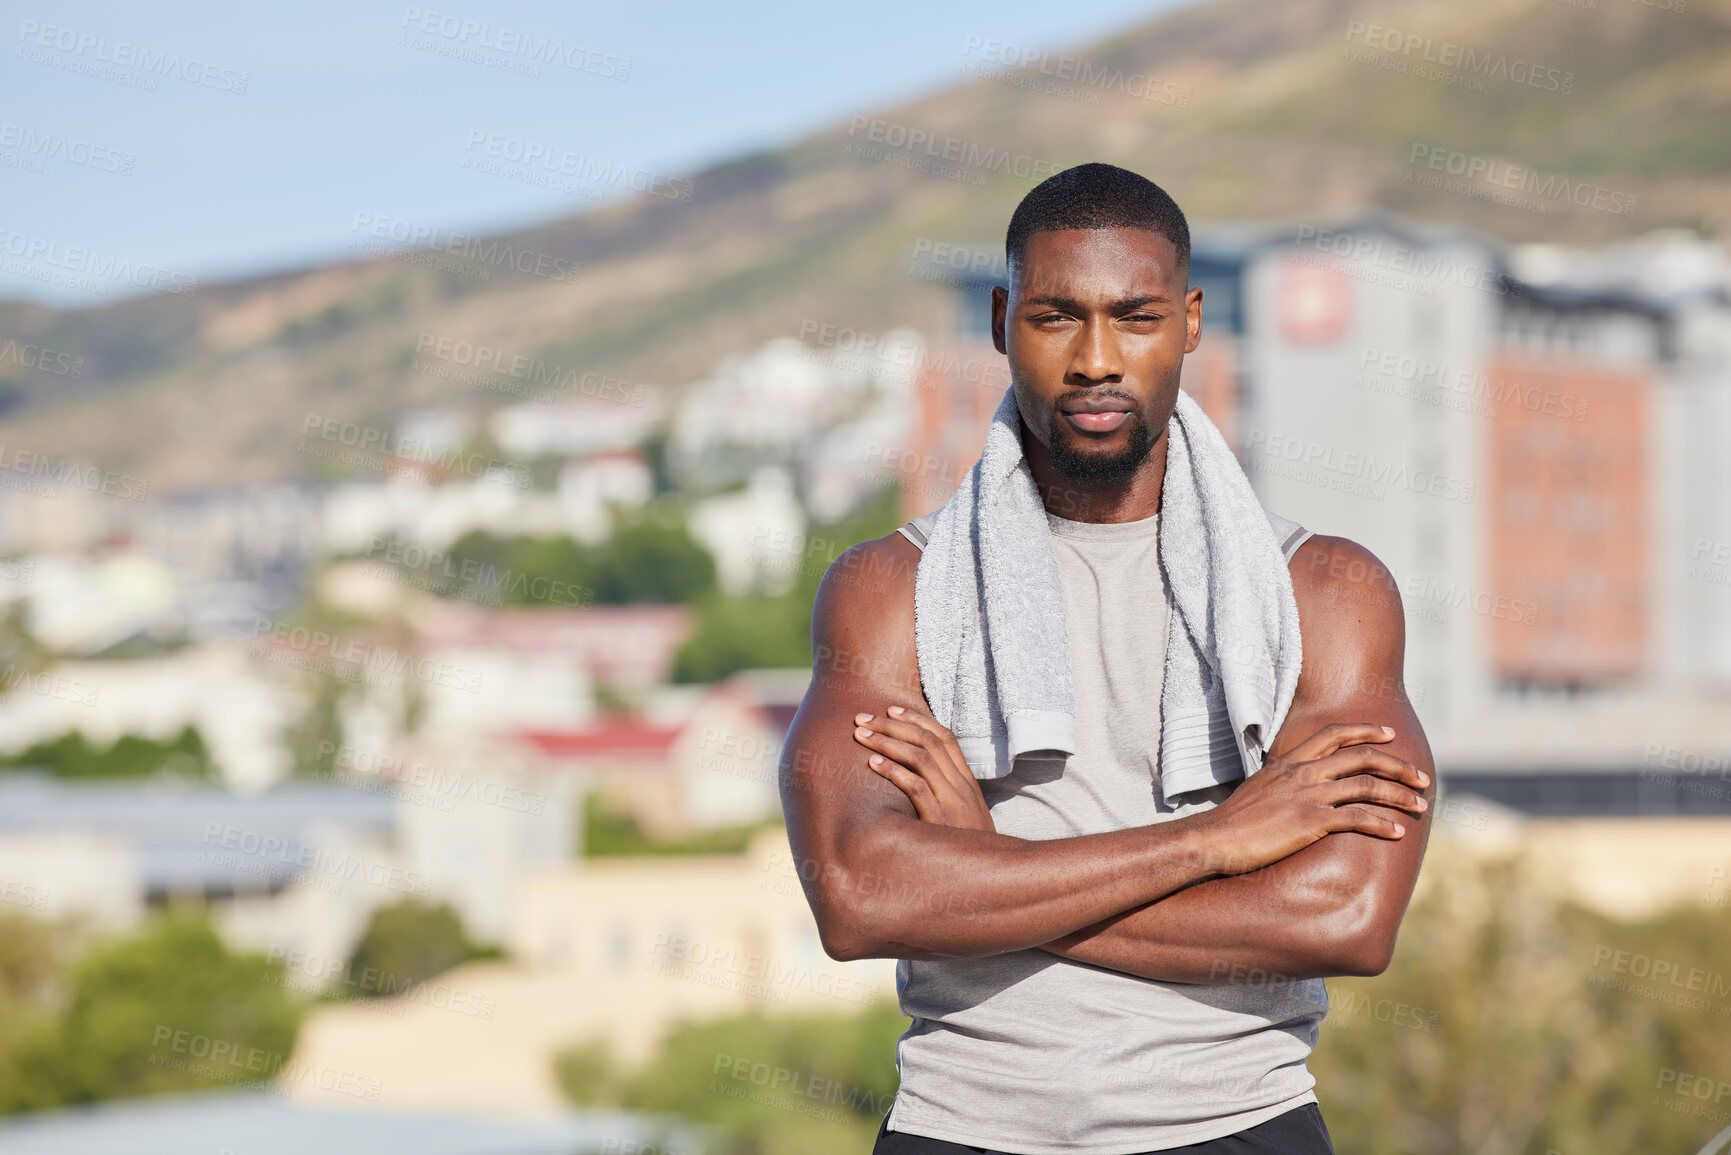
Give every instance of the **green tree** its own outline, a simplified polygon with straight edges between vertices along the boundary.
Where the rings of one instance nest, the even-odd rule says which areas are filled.
[[[608,857],[638,855],[698,855],[743,853],[756,833],[768,826],[780,825],[782,819],[774,818],[758,822],[705,830],[678,841],[655,841],[644,834],[634,817],[611,806],[601,791],[589,790],[583,794],[580,817],[583,830],[582,852],[585,857]]]
[[[1427,888],[1409,911],[1390,970],[1374,978],[1328,980],[1332,1007],[1312,1062],[1325,1115],[1342,1154],[1394,1151],[1423,1155],[1515,1155],[1552,1149],[1578,1155],[1697,1150],[1724,1123],[1686,1113],[1695,1103],[1659,1085],[1664,1070],[1724,1078],[1731,1072],[1730,923],[1721,911],[1685,907],[1639,923],[1624,923],[1550,900],[1531,883],[1532,869],[1520,859],[1481,861],[1439,842],[1426,862]],[[1619,951],[1674,965],[1678,974],[1704,976],[1695,990],[1618,975],[1611,962]]]
[[[201,913],[177,913],[159,917],[138,933],[96,949],[74,968],[71,997],[57,1022],[33,1024],[20,1041],[15,1079],[0,1081],[0,1109],[17,1111],[105,1099],[255,1082],[270,1078],[289,1058],[300,1022],[303,1003],[282,985],[282,967],[258,954],[230,952]]]
[[[312,779],[330,777],[336,765],[336,754],[343,741],[341,713],[344,702],[352,691],[352,684],[329,673],[314,674],[312,695],[301,715],[286,728],[284,738],[290,757],[294,777]]]
[[[28,625],[27,603],[20,600],[0,609],[0,671],[4,676],[3,687],[9,691],[21,678],[46,670],[53,662],[53,654],[33,636]],[[4,559],[11,565],[19,566],[23,564],[16,559]]]
[[[450,563],[433,592],[489,601],[508,606],[613,604],[670,604],[695,602],[715,590],[715,563],[709,553],[690,536],[676,505],[666,503],[641,510],[618,512],[612,536],[595,546],[585,546],[566,536],[540,537],[503,537],[476,529],[453,544]],[[472,590],[490,597],[473,598]]]
[[[596,600],[604,604],[665,603],[693,603],[715,588],[716,570],[714,559],[690,534],[680,517],[671,510],[650,509],[617,518],[612,536],[597,550],[595,583]]]
[[[649,1062],[637,1070],[623,1069],[604,1040],[585,1040],[559,1053],[554,1071],[566,1095],[575,1103],[677,1115],[718,1127],[722,1150],[730,1155],[802,1155],[814,1151],[864,1150],[896,1091],[895,1043],[910,1024],[893,1002],[880,1001],[853,1013],[807,1013],[771,1016],[758,1012],[675,1027]]]
[[[718,594],[701,600],[698,628],[676,654],[673,681],[685,683],[709,683],[744,669],[807,666],[811,661],[810,619],[816,592],[828,569],[852,545],[891,534],[901,522],[898,491],[886,488],[851,517],[831,525],[813,527],[804,538],[804,548],[793,561],[796,580],[791,591],[778,597],[727,598]]]
[[[412,898],[375,910],[349,961],[347,981],[358,993],[373,995],[399,994],[451,968],[474,959],[499,957],[500,951],[471,942],[456,911],[446,903],[433,904]]]
[[[597,561],[592,552],[568,537],[510,539],[500,551],[505,563],[492,581],[506,583],[499,591],[499,604],[512,606],[544,605],[582,605],[599,598],[594,592],[597,579]]]
[[[73,952],[71,928],[19,911],[0,911],[0,1115],[31,1103],[26,1093],[36,1078],[29,1067],[57,1027],[70,993],[70,970]]]
[[[711,683],[744,669],[806,666],[811,660],[810,623],[811,599],[795,594],[776,598],[707,598],[701,606],[698,627],[676,653],[672,679],[679,683]]]
[[[160,741],[135,735],[124,735],[104,750],[92,746],[78,730],[0,758],[0,767],[41,768],[61,778],[139,778],[161,773],[200,780],[215,778],[216,769],[199,731],[189,724],[171,739]]]

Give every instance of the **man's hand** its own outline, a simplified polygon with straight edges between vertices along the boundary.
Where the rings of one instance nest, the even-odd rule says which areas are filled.
[[[812,609],[813,679],[782,747],[778,779],[790,844],[825,952],[836,960],[974,958],[1040,946],[1191,886],[1207,876],[1198,865],[1210,857],[1200,830],[1187,819],[1065,838],[1027,841],[990,830],[921,821],[907,793],[866,764],[870,753],[853,734],[855,716],[894,702],[905,710],[870,718],[873,736],[905,743],[900,752],[929,773],[914,776],[975,790],[958,748],[949,748],[940,735],[901,717],[916,710],[931,717],[920,687],[913,614],[918,548],[900,533],[851,548],[827,570]],[[983,824],[990,818],[981,800],[964,793],[966,806],[941,808],[952,820]],[[941,763],[915,757],[914,749],[932,757],[935,737],[953,774],[944,777]]]
[[[855,715],[854,738],[873,752],[867,765],[907,794],[920,820],[946,826],[989,831],[996,831],[976,777],[971,772],[952,732],[924,712],[893,704],[882,717],[864,713]]]
[[[1073,960],[1163,982],[1217,983],[1239,974],[1277,974],[1290,979],[1382,973],[1392,957],[1399,925],[1417,877],[1435,805],[1384,809],[1387,822],[1406,826],[1399,839],[1356,828],[1320,838],[1261,870],[1214,878],[1042,945],[1044,949]],[[1316,743],[1338,719],[1353,719],[1394,732],[1376,748],[1427,773],[1422,792],[1431,801],[1436,787],[1432,756],[1403,684],[1404,618],[1396,581],[1372,554],[1348,540],[1318,535],[1301,545],[1289,564],[1303,632],[1303,667],[1293,702],[1264,766],[1203,819],[1255,804],[1256,794],[1278,787],[1288,775],[1318,761]],[[1221,830],[1236,836],[1236,828],[1213,826],[1204,847],[1219,847]],[[1344,736],[1337,755],[1364,746],[1365,738]],[[1341,808],[1382,809],[1381,802],[1359,801]],[[1281,820],[1272,819],[1273,831],[1251,837],[1277,838]],[[1407,789],[1420,779],[1401,780]]]
[[[1220,805],[1198,820],[1215,826],[1221,836],[1211,844],[1230,848],[1229,856],[1206,863],[1211,874],[1243,874],[1277,862],[1336,831],[1355,831],[1394,841],[1405,835],[1404,826],[1370,803],[1421,814],[1428,806],[1420,794],[1430,779],[1421,769],[1374,746],[1394,739],[1391,727],[1363,723],[1327,725],[1291,750],[1273,758]],[[874,751],[867,764],[907,794],[921,821],[971,829],[996,830],[979,786],[951,732],[924,713],[893,705],[884,717],[856,714],[854,739]]]
[[[1420,792],[1429,784],[1429,776],[1413,764],[1371,744],[1387,743],[1396,736],[1392,727],[1367,723],[1326,725],[1293,748],[1268,760],[1260,771],[1243,781],[1229,797],[1206,814],[1205,822],[1222,824],[1221,831],[1230,833],[1217,844],[1230,847],[1229,858],[1213,867],[1218,875],[1240,874],[1276,863],[1334,832],[1354,831],[1389,840],[1401,839],[1406,827],[1372,803],[1417,814],[1428,808]]]

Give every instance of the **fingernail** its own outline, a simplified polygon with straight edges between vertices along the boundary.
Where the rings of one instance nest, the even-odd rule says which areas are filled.
[[[868,760],[869,764],[874,767],[875,767],[884,761],[881,755],[873,754]]]
[[[1429,775],[1421,771],[1420,770],[1418,777],[1421,787],[1428,786],[1431,780]]]
[[[1428,804],[1427,800],[1421,797],[1417,799],[1415,810],[1424,811],[1427,808]]]
[[[1394,830],[1397,836],[1401,836],[1405,834],[1405,829],[1404,825],[1396,823],[1394,827]]]
[[[855,716],[856,724],[871,721],[872,715],[865,713],[860,713]]]
[[[904,712],[904,708],[900,706],[892,706],[888,708],[888,713],[893,714],[899,714]]]
[[[1396,732],[1392,728],[1386,725],[1380,726],[1381,732],[1385,735],[1392,735]]]
[[[872,731],[864,727],[858,727],[856,730],[856,735],[860,737],[868,737],[872,735]]]

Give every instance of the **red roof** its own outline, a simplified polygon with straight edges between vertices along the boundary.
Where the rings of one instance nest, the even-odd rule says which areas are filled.
[[[597,725],[581,731],[548,731],[526,730],[520,732],[519,737],[545,754],[557,757],[640,756],[665,754],[680,733],[680,728],[655,726],[634,718],[615,718],[602,721]]]

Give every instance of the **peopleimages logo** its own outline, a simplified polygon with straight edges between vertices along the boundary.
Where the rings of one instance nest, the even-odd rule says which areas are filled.
[[[18,56],[42,64],[79,72],[91,72],[90,65],[105,65],[144,73],[133,86],[155,91],[157,78],[169,78],[238,95],[246,93],[251,74],[166,51],[158,51],[124,40],[110,41],[108,37],[27,19],[21,21],[17,39],[25,44]],[[60,60],[36,50],[46,50],[62,54]]]
[[[253,656],[291,666],[348,677],[355,675],[371,684],[388,687],[389,683],[372,675],[381,674],[397,677],[411,677],[427,683],[478,693],[482,679],[481,672],[317,629],[258,619],[254,628]]]
[[[868,145],[880,146],[876,153],[851,143],[847,149],[868,159],[879,159],[882,147],[907,155],[917,154],[934,161],[948,162],[984,173],[1009,173],[1024,179],[1040,180],[1059,172],[1057,162],[978,144],[964,138],[936,134],[927,129],[865,116],[854,116],[850,122],[848,137],[863,137]]]
[[[532,482],[528,472],[511,463],[479,453],[465,452],[459,447],[406,438],[377,428],[308,413],[303,423],[301,451],[311,456],[338,461],[348,465],[377,467],[382,463],[398,462],[431,467],[476,478],[492,477],[518,488],[528,488]],[[399,465],[391,472],[403,472]]]
[[[391,256],[398,259],[446,254],[495,268],[506,269],[548,280],[576,282],[584,268],[580,263],[548,253],[513,245],[509,242],[458,233],[449,233],[437,227],[365,211],[356,211],[352,231],[380,240],[380,244],[374,245],[355,239],[349,246],[372,255]],[[486,280],[486,270],[471,270],[449,265],[447,271],[478,273]],[[414,251],[404,252],[392,246],[409,246]]]
[[[197,278],[80,245],[68,245],[52,238],[0,229],[0,254],[48,267],[53,274],[35,277],[101,295],[107,293],[109,283],[125,282],[140,289],[189,297],[197,294]],[[8,263],[7,272],[29,276],[29,267]]]
[[[1436,284],[1448,284],[1515,297],[1522,296],[1520,285],[1507,279],[1492,265],[1462,261],[1452,252],[1436,253],[1412,246],[1394,243],[1392,239],[1373,234],[1360,234],[1302,223],[1294,233],[1294,247],[1313,249],[1322,254],[1345,259],[1346,263],[1330,262],[1325,266],[1345,275],[1358,275],[1352,266],[1359,263],[1397,276],[1384,282],[1392,286],[1422,291],[1423,295],[1434,295]]]
[[[18,152],[30,161],[32,171],[43,171],[40,161],[53,160],[71,165],[131,177],[136,161],[136,155],[80,138],[9,122],[0,123],[0,148]]]
[[[559,177],[571,177],[578,185],[611,186],[622,191],[632,191],[671,200],[689,202],[696,188],[693,182],[662,173],[627,166],[550,144],[473,128],[467,135],[465,150]],[[464,167],[475,167],[466,159]]]
[[[82,377],[86,360],[81,356],[75,356],[44,346],[8,339],[0,348],[0,363],[11,362],[27,369],[58,376]]]
[[[1404,464],[1357,450],[1343,450],[1311,440],[1252,428],[1248,444],[1254,467],[1267,472],[1278,472],[1273,466],[1282,461],[1301,467],[1327,472],[1367,483],[1372,488],[1364,494],[1380,501],[1382,494],[1377,487],[1403,489],[1470,504],[1476,494],[1476,482],[1425,468],[1412,468]]]
[[[341,891],[343,882],[357,881],[379,888],[425,896],[430,893],[432,877],[379,859],[369,859],[350,849],[337,850],[312,844],[304,844],[247,828],[207,821],[204,831],[203,844],[214,849],[200,852],[200,860],[254,873],[268,873],[272,862],[303,872],[301,881],[334,894]]]
[[[540,76],[534,65],[547,64],[623,82],[629,80],[632,60],[524,30],[407,5],[401,23],[411,48],[467,59],[474,50],[489,52],[529,67],[533,76]]]
[[[963,57],[977,57],[981,63],[964,62],[962,72],[1091,104],[1100,104],[1100,92],[1114,92],[1140,100],[1184,108],[1189,107],[1192,91],[1190,87],[1110,65],[977,36],[968,36],[964,44]]]
[[[418,357],[427,356],[456,365],[520,380],[530,387],[545,387],[542,392],[550,397],[552,390],[640,407],[647,396],[646,387],[594,372],[551,363],[524,353],[421,331],[417,335],[414,351]],[[528,395],[526,390],[507,390],[521,395]]]
[[[1510,406],[1578,422],[1586,421],[1590,401],[1575,395],[1542,388],[1509,377],[1492,377],[1483,371],[1466,368],[1454,369],[1444,363],[1424,360],[1403,352],[1367,346],[1360,353],[1359,369],[1370,371],[1355,380],[1355,384],[1375,391],[1396,394],[1470,412],[1483,417],[1494,417],[1500,406]],[[1466,403],[1457,405],[1444,398],[1426,396],[1427,391],[1456,395]],[[1410,390],[1401,391],[1400,386],[1412,386]]]
[[[1530,167],[1414,141],[1410,149],[1406,182],[1477,196],[1518,207],[1547,212],[1549,202],[1564,202],[1580,207],[1633,218],[1639,203],[1636,195],[1556,175],[1545,175]],[[1463,178],[1461,182],[1445,181],[1412,170],[1419,168]],[[1530,199],[1504,193],[1504,189],[1533,195]],[[1481,179],[1486,188],[1473,187]]]
[[[125,500],[142,501],[149,495],[149,482],[132,476],[69,460],[52,458],[37,452],[0,443],[0,487],[26,490],[50,498],[57,494],[55,486],[64,485]]]
[[[1448,74],[1437,70],[1459,70],[1474,79],[1494,78],[1565,95],[1573,94],[1575,74],[1498,53],[1482,52],[1460,43],[1355,20],[1349,22],[1345,38],[1349,43],[1361,42],[1368,48],[1403,58],[1403,62],[1417,54],[1416,63],[1439,66],[1428,78],[1437,79]]]

